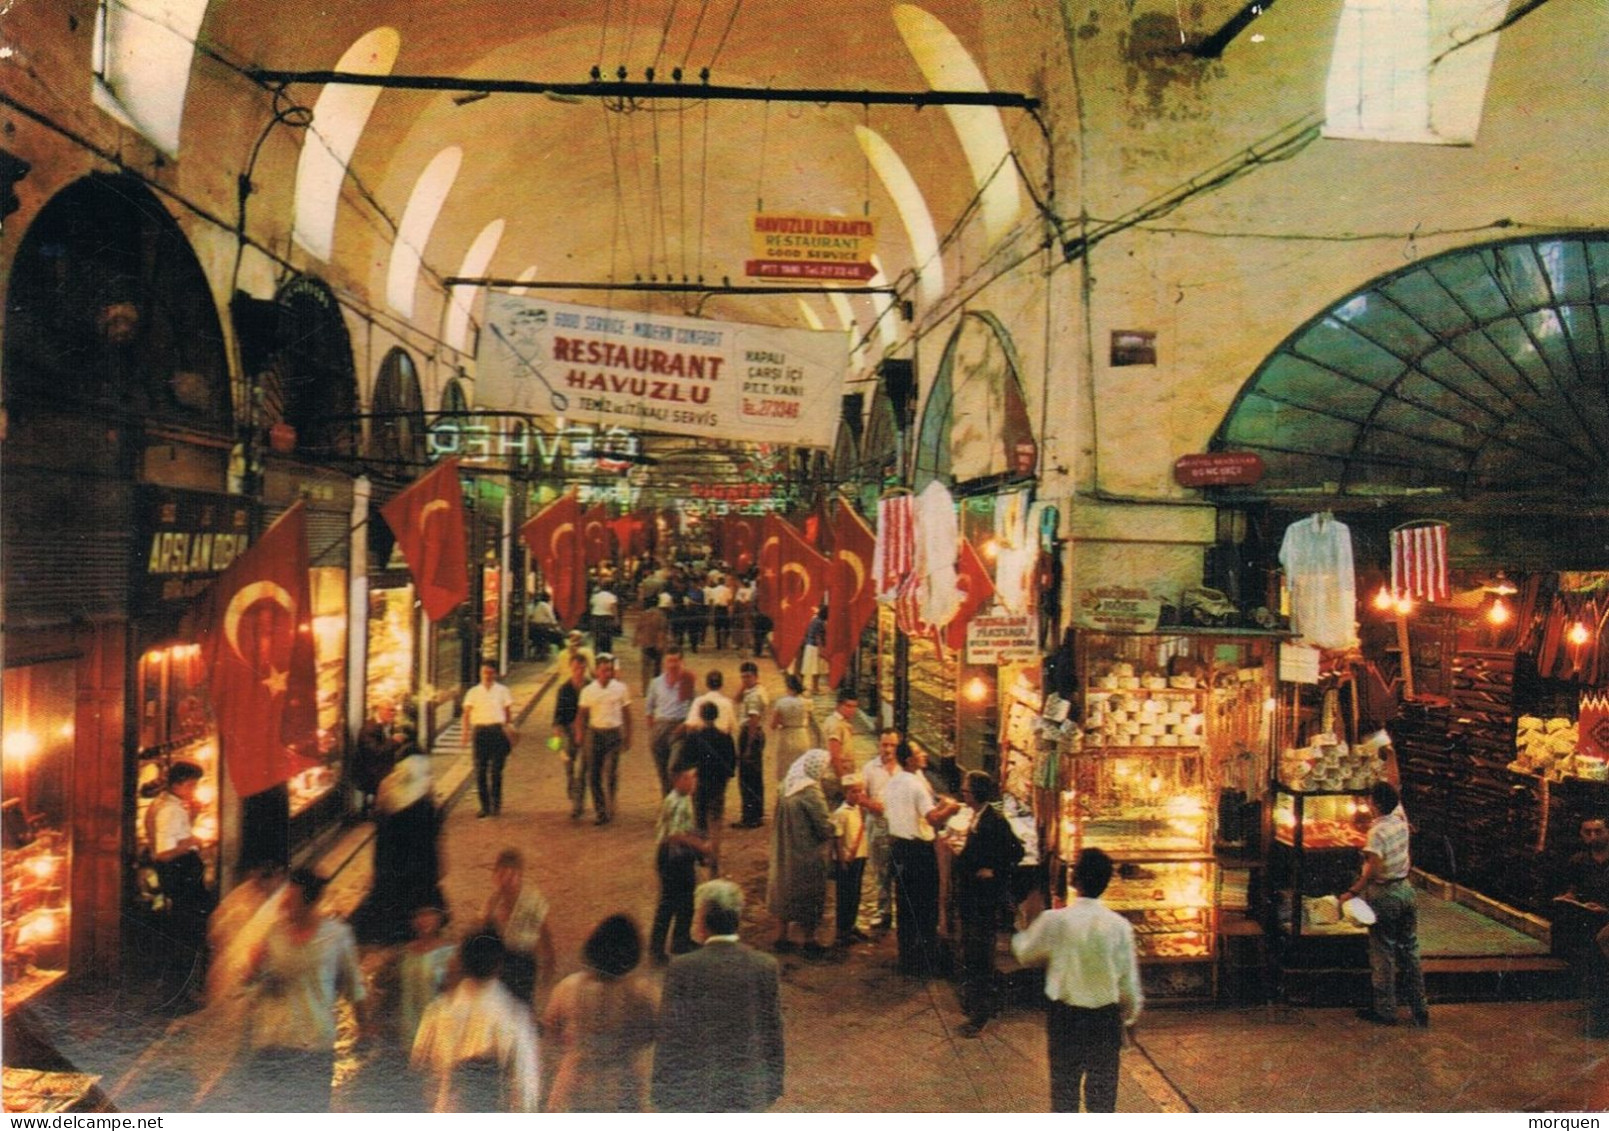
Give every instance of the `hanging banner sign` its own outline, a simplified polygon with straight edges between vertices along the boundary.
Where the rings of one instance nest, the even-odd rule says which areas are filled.
[[[1176,460],[1173,471],[1176,482],[1182,487],[1193,488],[1253,485],[1262,479],[1265,469],[1265,463],[1258,454],[1250,452],[1211,452],[1185,455]]]
[[[1039,657],[1037,619],[1031,615],[1002,614],[974,616],[967,624],[965,655],[967,665],[995,665],[1004,663],[1033,661]]]
[[[1087,590],[1080,595],[1074,613],[1074,622],[1078,627],[1112,632],[1147,633],[1155,631],[1160,618],[1162,601],[1143,588],[1106,587]]]
[[[848,361],[848,339],[845,333],[791,329],[567,305],[498,293],[487,296],[485,329],[480,336],[476,401],[484,409],[523,412],[627,429],[822,448],[833,446],[840,414],[842,385]]]
[[[876,249],[876,224],[872,219],[810,214],[777,214],[755,213],[751,221],[751,258],[745,264],[745,274],[752,277],[775,278],[869,280],[877,273],[871,261]]]

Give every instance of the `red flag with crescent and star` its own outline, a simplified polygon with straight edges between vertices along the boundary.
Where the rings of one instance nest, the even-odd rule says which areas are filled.
[[[817,609],[825,601],[829,561],[809,544],[801,533],[789,523],[778,519],[780,530],[775,624],[773,640],[777,662],[784,667],[791,665],[803,644],[807,628]]]
[[[610,522],[609,527],[615,541],[617,554],[621,557],[637,555],[641,553],[641,521],[635,514],[627,514]]]
[[[725,519],[723,534],[723,555],[733,570],[739,573],[746,573],[756,564],[758,523],[754,518],[729,513]]]
[[[832,529],[835,548],[833,552],[826,648],[829,686],[839,685],[867,624],[875,613],[876,597],[870,573],[875,554],[875,533],[844,499],[837,499]]]
[[[962,537],[957,564],[957,585],[963,595],[959,609],[942,631],[944,645],[956,653],[964,649],[967,624],[993,597],[995,590],[986,565],[969,540]]]
[[[223,754],[234,789],[240,797],[250,797],[283,782],[318,762],[316,679],[306,528],[305,504],[299,501],[219,577],[210,592],[201,647]]]
[[[758,572],[756,592],[756,606],[761,613],[775,621],[778,613],[778,585],[781,561],[779,556],[783,529],[787,524],[784,520],[774,514],[767,514],[760,525],[761,540],[757,554]]]
[[[449,616],[469,595],[467,536],[463,497],[458,472],[457,457],[447,459],[384,505],[380,510],[410,567],[426,616],[435,623]]]
[[[608,510],[601,502],[585,510],[582,520],[582,539],[585,550],[585,563],[589,568],[612,560]]]
[[[543,578],[552,596],[555,614],[564,627],[575,627],[586,609],[586,582],[587,568],[581,531],[582,511],[576,495],[572,492],[563,495],[536,514],[521,527],[521,537],[539,564]]]

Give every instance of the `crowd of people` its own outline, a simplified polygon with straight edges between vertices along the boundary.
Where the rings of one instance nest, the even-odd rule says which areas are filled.
[[[826,724],[818,726],[804,671],[785,674],[786,693],[771,702],[752,659],[739,662],[735,689],[717,666],[696,675],[688,661],[697,633],[657,635],[640,707],[607,647],[615,629],[594,622],[593,648],[579,631],[563,637],[548,746],[562,757],[570,817],[581,820],[589,795],[598,826],[613,820],[620,763],[640,714],[661,793],[651,846],[659,896],[646,938],[630,915],[612,914],[601,920],[581,948],[581,970],[559,981],[549,904],[518,847],[497,854],[490,896],[478,915],[448,936],[438,845],[442,819],[431,794],[429,763],[390,711],[378,715],[364,737],[375,748],[389,726],[391,765],[372,750],[364,763],[365,809],[377,823],[373,885],[348,924],[318,910],[324,880],[304,868],[287,878],[262,868],[235,889],[214,918],[209,1006],[195,1027],[234,1049],[198,1090],[247,1088],[247,1105],[265,1110],[328,1110],[340,998],[348,999],[365,1038],[413,1082],[420,1106],[437,1111],[761,1110],[783,1093],[784,1049],[778,961],[739,940],[743,891],[723,873],[723,830],[770,825],[765,907],[776,928],[773,951],[823,961],[892,930],[897,936],[900,972],[923,979],[950,971],[950,945],[941,938],[941,905],[958,938],[965,1037],[977,1036],[996,1011],[994,958],[999,931],[1011,924],[1015,873],[1025,848],[1001,810],[992,778],[970,774],[958,799],[926,771],[926,753],[893,728],[880,731],[872,758],[857,756],[858,699],[841,689]],[[515,737],[511,695],[489,664],[463,704],[482,818],[501,816],[503,766]],[[1103,943],[1110,977],[1086,977],[1069,1009],[1085,1010],[1090,993],[1111,996],[1097,1008],[1131,1022],[1140,1005],[1130,949]],[[1047,997],[1066,996],[1055,972],[1063,946],[1036,931],[1018,939],[1024,961],[1051,961]],[[737,615],[710,616],[719,651],[740,646]],[[358,965],[359,942],[390,947],[370,986]],[[1088,1026],[1069,1036],[1052,1026],[1050,1040],[1083,1045]],[[646,596],[645,619],[664,609],[663,592]],[[1102,1077],[1087,1082],[1086,1102],[1102,1102]],[[767,788],[764,769],[768,746],[780,779]],[[728,818],[727,799],[736,780],[739,806]]]

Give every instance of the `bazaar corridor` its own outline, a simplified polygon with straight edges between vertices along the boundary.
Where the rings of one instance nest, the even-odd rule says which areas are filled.
[[[1123,1056],[1118,1105],[1123,1112],[1594,1109],[1609,1101],[1609,1070],[1599,1044],[1581,1036],[1579,1002],[1437,1004],[1433,1030],[1376,1030],[1342,1007],[1149,1008]],[[819,961],[780,954],[787,1055],[786,1087],[776,1112],[1043,1111],[1048,1103],[1045,1039],[1036,975],[977,1039],[963,1039],[955,984],[947,979],[922,982],[897,973],[891,933]],[[437,795],[448,803],[443,835],[444,889],[453,917],[446,933],[455,939],[475,923],[492,887],[492,863],[502,848],[519,847],[548,903],[560,978],[578,968],[581,942],[603,916],[624,910],[646,931],[655,903],[652,850],[657,781],[642,729],[622,760],[617,819],[605,827],[569,819],[560,759],[546,744],[558,674],[551,664],[518,665],[509,675],[521,732],[507,769],[503,815],[479,820],[467,752],[448,736],[433,754]],[[60,1053],[79,1070],[98,1074],[109,1105],[130,1112],[195,1111],[195,1092],[209,1054],[192,1036],[190,1019],[152,1021],[146,1000],[130,995],[57,995],[23,1022],[55,1036]],[[339,1048],[334,1105],[337,1111],[418,1111],[415,1082],[385,1034],[354,1045],[355,1026],[347,1009]],[[768,951],[776,930],[764,904],[771,813],[779,771],[767,746],[767,825],[726,831],[722,871],[745,890],[744,941]],[[372,844],[358,835],[332,848],[320,866],[336,873],[323,904],[333,914],[350,914],[370,884]],[[252,1096],[223,1080],[200,1103],[199,1110],[255,1110]],[[397,948],[365,946],[361,962],[371,990],[384,988]],[[686,659],[700,676],[714,667],[734,675],[743,655],[706,649]],[[638,653],[622,639],[617,648],[637,696]],[[774,663],[764,660],[761,681],[774,698],[783,685]],[[1363,1073],[1379,1085],[1366,1096],[1350,1083]],[[856,755],[872,756],[874,741],[863,727]]]

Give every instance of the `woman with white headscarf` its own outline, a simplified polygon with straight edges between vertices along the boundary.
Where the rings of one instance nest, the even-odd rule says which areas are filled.
[[[814,933],[825,909],[828,872],[827,848],[835,837],[820,781],[831,765],[827,751],[813,748],[796,759],[785,777],[774,812],[768,906],[780,925],[775,947],[780,952],[792,950],[795,945],[790,936],[790,924],[798,924],[803,930],[805,954],[824,954],[826,949],[815,942]]]

